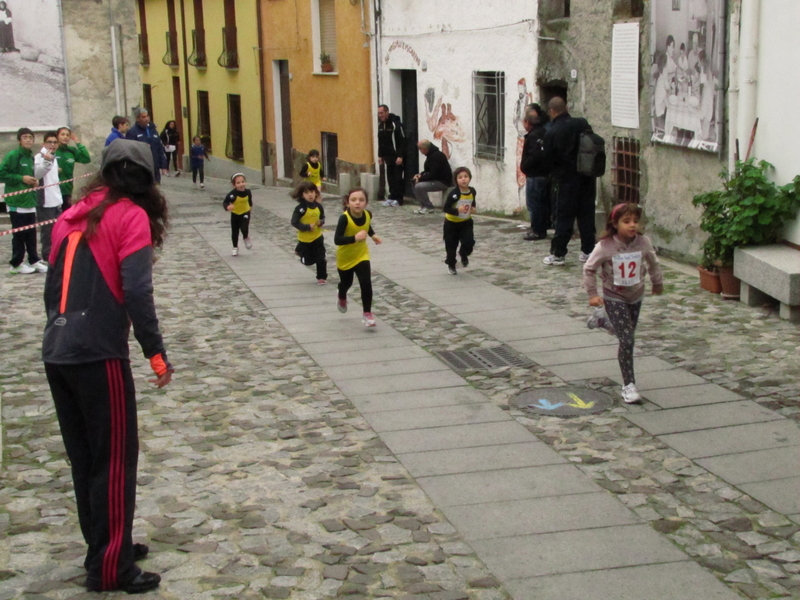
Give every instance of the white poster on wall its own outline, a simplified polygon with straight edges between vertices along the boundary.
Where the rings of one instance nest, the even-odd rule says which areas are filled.
[[[625,128],[639,129],[639,99],[638,90],[639,68],[639,22],[615,24],[613,29],[611,79],[611,121],[613,126]]]

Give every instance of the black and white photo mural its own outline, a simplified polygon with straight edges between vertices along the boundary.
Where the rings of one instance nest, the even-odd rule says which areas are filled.
[[[722,142],[723,122],[723,95],[722,88],[724,72],[725,20],[723,0],[651,0],[651,67],[650,72],[652,141],[660,143],[676,145],[717,153]]]
[[[61,26],[60,3],[55,0],[0,0],[0,131],[15,131],[22,127],[27,127],[37,131],[52,129],[69,124],[63,39]]]

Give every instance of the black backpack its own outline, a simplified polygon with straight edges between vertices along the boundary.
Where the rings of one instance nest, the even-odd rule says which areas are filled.
[[[593,132],[590,125],[579,134],[578,143],[578,149],[576,169],[578,174],[586,176],[599,177],[605,175],[606,165],[606,161],[605,142],[603,138]]]

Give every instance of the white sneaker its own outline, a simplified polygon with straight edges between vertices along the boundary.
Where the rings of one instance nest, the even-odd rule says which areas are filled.
[[[392,205],[392,200],[388,199],[381,204],[386,207],[391,207]]]
[[[370,312],[364,312],[363,315],[363,321],[364,325],[368,328],[376,326],[376,321],[374,315]]]
[[[420,208],[412,212],[416,213],[414,214],[426,214],[426,209],[424,208]]]
[[[48,266],[44,261],[41,260],[30,266],[37,272],[42,273],[47,273],[48,271]]]
[[[589,254],[584,254],[586,253],[581,252],[578,257],[578,260],[583,263],[587,262],[588,258],[589,258]]]
[[[200,186],[201,189],[205,188],[205,187],[204,183],[201,183]]]
[[[399,201],[397,200],[391,200],[391,206],[395,207],[399,207],[400,205]]]
[[[31,274],[36,272],[36,269],[24,262],[16,267],[11,266],[10,271],[11,274]]]
[[[623,401],[628,404],[636,403],[641,401],[641,397],[634,383],[630,383],[623,387],[621,393]]]
[[[247,249],[252,249],[252,242],[250,237],[244,239],[244,242]]]
[[[233,248],[231,254],[233,256],[238,256],[239,252],[238,253],[238,248]]]
[[[542,260],[545,265],[556,266],[565,266],[565,261],[564,257],[557,257],[554,255],[549,255]]]

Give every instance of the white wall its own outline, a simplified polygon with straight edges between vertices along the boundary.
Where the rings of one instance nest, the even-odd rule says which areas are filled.
[[[797,137],[800,130],[800,113],[798,109],[800,97],[800,47],[797,43],[797,26],[800,21],[800,3],[796,0],[762,0],[761,7],[758,56],[757,113],[759,124],[753,153],[757,158],[766,160],[775,166],[774,178],[779,185],[787,183],[800,173],[800,153],[797,149]],[[796,220],[785,229],[786,239],[800,245],[800,218]]]
[[[441,149],[446,138],[450,147],[451,167],[468,166],[473,174],[473,184],[478,192],[479,210],[491,209],[508,213],[524,206],[524,191],[517,185],[518,132],[514,122],[515,109],[519,95],[517,82],[524,78],[529,96],[523,99],[523,103],[539,100],[534,77],[537,64],[537,42],[536,3],[525,0],[487,0],[481,3],[460,3],[458,11],[449,3],[434,3],[427,0],[383,0],[382,5],[382,37],[379,52],[381,68],[381,103],[386,103],[399,114],[399,78],[389,72],[394,69],[412,69],[417,71],[419,139],[429,139]],[[502,163],[473,158],[473,126],[472,71],[503,71],[505,75],[505,156]],[[448,121],[448,126],[438,126],[443,106],[449,105],[455,120]],[[425,98],[428,89],[433,89],[432,103]],[[420,167],[425,158],[420,155]]]

